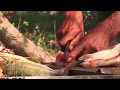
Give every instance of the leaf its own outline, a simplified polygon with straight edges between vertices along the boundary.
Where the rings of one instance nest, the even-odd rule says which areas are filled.
[[[88,32],[83,33],[86,35],[87,33]]]
[[[62,51],[60,50],[56,53],[60,54]]]
[[[13,26],[15,26],[15,23],[12,23]]]
[[[23,21],[23,23],[25,26],[29,26],[29,22],[25,21]]]

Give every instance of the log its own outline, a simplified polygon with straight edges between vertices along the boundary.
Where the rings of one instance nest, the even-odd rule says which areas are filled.
[[[51,56],[48,52],[44,51],[44,49],[39,46],[39,47],[35,45],[32,41],[22,35],[22,33],[20,33],[18,29],[13,26],[8,20],[6,17],[5,18],[1,12],[0,13],[0,42],[1,40],[3,44],[8,48],[12,49],[15,53],[17,55],[18,55],[26,57],[32,57],[37,59],[40,60],[41,63],[46,63],[55,62],[55,57]]]

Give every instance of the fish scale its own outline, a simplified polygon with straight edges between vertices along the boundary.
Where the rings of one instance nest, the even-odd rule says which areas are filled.
[[[3,70],[3,74],[7,76],[54,76],[63,74],[64,70],[64,67],[63,69],[55,70],[52,69],[46,66],[39,63],[34,62],[29,60],[24,57],[16,55],[14,55],[6,53],[0,53],[0,66]]]

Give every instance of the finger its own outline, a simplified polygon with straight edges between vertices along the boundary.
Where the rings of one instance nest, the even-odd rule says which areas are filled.
[[[56,65],[59,66],[64,66],[64,53],[62,52],[56,56]]]
[[[84,26],[83,22],[81,22],[80,27],[80,33],[71,41],[70,45],[69,49],[70,48],[71,51],[77,43],[80,42],[80,39],[81,41],[84,36]]]
[[[67,42],[73,40],[73,38],[75,38],[78,34],[80,31],[81,30],[77,27],[72,26],[71,28],[70,26],[70,31],[61,39],[60,44],[61,46],[65,46]]]
[[[59,40],[64,36],[67,31],[69,27],[69,20],[65,18],[61,26],[56,33],[56,35]]]
[[[82,54],[85,48],[85,43],[82,41],[84,40],[82,40],[79,45],[72,50],[69,54],[67,58],[68,61],[76,59],[76,58]]]
[[[80,42],[80,39],[81,41],[84,36],[84,33],[80,33],[70,42],[70,46],[69,44],[70,51],[72,51],[75,45],[79,43],[77,42]]]
[[[64,59],[65,63],[64,61],[65,66],[67,66],[76,61],[77,60],[73,59],[70,57],[69,56],[70,53],[66,52]],[[69,57],[68,59],[66,58]]]

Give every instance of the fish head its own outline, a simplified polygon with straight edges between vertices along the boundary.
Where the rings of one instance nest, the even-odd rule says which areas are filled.
[[[0,52],[6,47],[0,46]]]
[[[82,66],[87,67],[91,67],[91,63],[92,65],[91,61],[92,61],[94,57],[93,58],[93,54],[87,54],[82,56],[77,60],[81,61],[79,60],[84,60],[84,62],[79,64]]]

